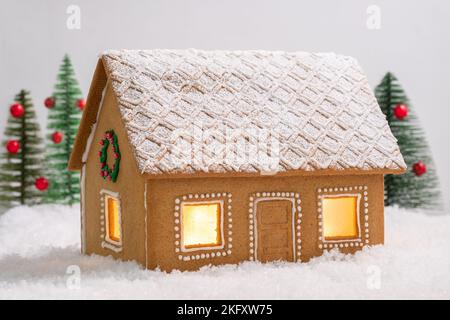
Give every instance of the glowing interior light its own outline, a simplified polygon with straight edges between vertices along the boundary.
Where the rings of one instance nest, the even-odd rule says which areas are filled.
[[[182,241],[185,248],[191,248],[209,246],[217,246],[221,244],[220,219],[220,203],[194,204],[184,203],[186,204],[182,204]]]
[[[322,199],[323,229],[325,240],[334,240],[354,238],[358,237],[357,212],[357,197],[353,196],[344,196],[342,197],[330,197]]]
[[[121,233],[120,227],[119,206],[119,200],[112,197],[107,196],[106,198],[106,202],[108,221],[108,235],[109,239],[118,242],[120,241]]]

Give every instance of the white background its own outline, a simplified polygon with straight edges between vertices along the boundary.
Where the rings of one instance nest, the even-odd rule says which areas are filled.
[[[69,1],[57,0],[0,0],[0,135],[2,135],[9,106],[15,94],[22,88],[30,89],[43,127],[45,126],[46,111],[42,104],[43,99],[52,93],[59,65],[65,52],[72,58],[83,92],[86,96],[98,54],[105,49],[197,48],[204,49],[259,49],[297,51],[331,51],[356,57],[367,73],[372,86],[376,85],[387,70],[394,72],[403,85],[427,133],[446,198],[450,195],[450,152],[448,119],[450,115],[450,62],[449,58],[450,40],[450,2],[442,0],[413,1],[399,0],[382,1],[348,0],[285,1],[281,0],[208,0],[154,0],[150,1],[134,0],[73,0]],[[73,3],[81,8],[81,30],[69,30],[66,26],[67,15],[66,10]],[[369,30],[365,24],[369,16],[366,11],[370,5],[378,5],[381,10],[381,30]]]

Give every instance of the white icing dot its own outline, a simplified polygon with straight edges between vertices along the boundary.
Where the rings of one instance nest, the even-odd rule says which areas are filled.
[[[221,256],[221,252],[217,252],[216,255],[216,256],[220,257],[218,256]]]
[[[200,195],[196,194],[193,196],[197,199],[199,196]]]
[[[231,250],[227,250],[227,254],[229,255],[233,252]]]
[[[321,250],[323,246],[321,245],[323,244],[319,244],[319,247]]]
[[[183,258],[182,254],[181,256],[180,254],[178,257],[179,260],[182,260]]]
[[[251,202],[253,202],[254,198],[252,197],[250,197],[249,200]]]
[[[178,224],[179,223],[179,219],[175,219],[175,223]]]
[[[256,196],[259,197],[260,197],[260,193],[256,193]]]
[[[214,193],[212,193],[211,196],[213,198],[217,195]]]
[[[175,248],[175,252],[178,253],[180,251],[179,248]]]
[[[179,227],[177,226],[175,226],[174,229],[175,231],[179,231]]]
[[[174,212],[174,216],[177,217],[179,217],[179,213],[178,212]]]
[[[200,256],[203,260],[205,258],[205,254],[201,254]]]
[[[178,198],[176,198],[175,201],[176,204],[179,204],[180,203],[180,199]]]
[[[228,239],[229,242],[232,242],[232,238],[230,236]]]
[[[279,197],[281,196],[281,193],[279,192],[278,191],[276,195]]]
[[[221,193],[217,193],[217,197],[221,197]]]
[[[179,206],[175,206],[175,210],[178,211],[179,211],[180,207]]]
[[[183,196],[182,199],[185,200],[188,198],[185,196]]]

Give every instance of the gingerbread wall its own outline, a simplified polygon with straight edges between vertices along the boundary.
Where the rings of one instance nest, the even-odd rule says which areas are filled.
[[[138,173],[134,158],[124,130],[114,96],[108,84],[98,120],[99,119],[88,155],[84,179],[84,200],[82,204],[84,212],[85,252],[88,254],[109,255],[122,260],[135,260],[145,266],[146,260],[145,235],[145,205],[144,196],[145,181]],[[105,235],[106,229],[102,211],[101,190],[107,190],[114,193],[118,193],[121,201],[122,243],[121,250],[113,250],[105,245]],[[117,133],[121,156],[120,170],[116,183],[103,179],[100,175],[99,151],[101,147],[99,143],[103,138],[106,131],[112,129]],[[109,157],[108,163],[111,167],[114,160]]]
[[[321,255],[323,251],[335,247],[343,252],[350,253],[361,249],[364,245],[383,244],[384,232],[383,175],[353,175],[313,176],[276,177],[265,177],[193,178],[147,180],[148,214],[148,267],[152,269],[158,267],[167,271],[174,269],[185,270],[195,270],[202,266],[210,264],[214,265],[236,263],[255,259],[256,246],[252,216],[251,203],[260,198],[289,198],[295,205],[295,237],[292,241],[296,252],[296,261],[307,261],[312,257]],[[219,250],[204,250],[193,252],[181,252],[180,247],[180,234],[179,203],[184,200],[220,199],[224,200],[224,248]],[[323,194],[331,195],[350,194],[358,194],[360,198],[360,212],[359,217],[361,242],[347,242],[327,243],[320,239],[320,204],[319,197]]]

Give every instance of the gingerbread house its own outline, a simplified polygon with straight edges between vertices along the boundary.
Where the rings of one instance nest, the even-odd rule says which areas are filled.
[[[394,137],[361,68],[353,58],[329,53],[246,51],[204,51],[192,50],[130,50],[108,51],[101,55],[94,74],[87,102],[70,161],[70,169],[81,171],[81,221],[82,253],[108,255],[124,260],[135,260],[147,268],[195,270],[204,265],[236,264],[245,261],[306,261],[331,249],[350,254],[366,246],[382,244],[384,239],[384,174],[402,174],[406,167]]]

